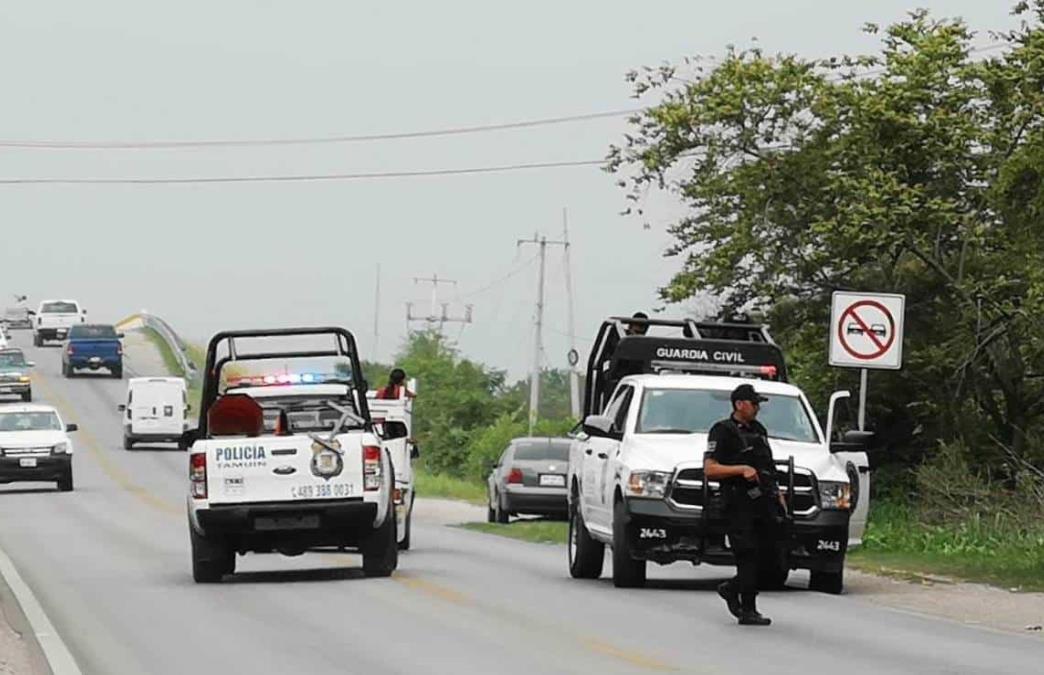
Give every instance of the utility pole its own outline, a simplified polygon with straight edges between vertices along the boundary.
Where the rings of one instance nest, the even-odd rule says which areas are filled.
[[[521,239],[517,241],[517,247],[526,244],[539,244],[539,254],[540,258],[536,312],[535,339],[533,361],[533,370],[531,375],[529,413],[529,434],[532,435],[538,417],[542,348],[542,336],[544,301],[544,283],[546,260],[546,249],[548,245],[566,245],[565,241],[549,241],[546,237],[535,234],[532,239]]]
[[[473,305],[465,305],[465,312],[461,315],[452,316],[449,311],[449,303],[440,303],[438,299],[438,289],[440,285],[456,285],[457,281],[439,278],[436,273],[429,277],[414,277],[414,284],[424,283],[431,284],[432,288],[430,309],[428,315],[414,315],[412,302],[407,302],[407,328],[411,322],[422,321],[433,327],[437,323],[439,332],[441,334],[445,323],[457,323],[468,324],[472,323],[472,315]]]
[[[579,386],[579,377],[576,365],[572,363],[573,354],[576,354],[574,300],[571,269],[571,263],[567,209],[563,208],[562,214],[563,222],[564,255],[565,261],[565,274],[568,308],[568,324],[570,343],[570,400],[571,414],[574,419],[579,419],[580,415]]]

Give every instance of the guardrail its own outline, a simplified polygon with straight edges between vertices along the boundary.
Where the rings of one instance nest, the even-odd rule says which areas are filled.
[[[122,321],[117,325],[122,329],[148,327],[155,331],[170,349],[182,371],[184,377],[191,380],[195,375],[198,367],[191,359],[188,354],[187,345],[178,335],[168,323],[159,317],[142,311]]]

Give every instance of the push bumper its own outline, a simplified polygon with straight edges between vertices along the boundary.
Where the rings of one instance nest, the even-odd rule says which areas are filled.
[[[725,565],[734,565],[734,558],[726,543],[727,521],[705,521],[699,511],[682,511],[671,506],[666,501],[651,499],[632,499],[627,501],[629,518],[628,529],[632,551],[637,557],[664,563],[682,560]],[[821,510],[812,517],[796,519],[791,523],[785,538],[791,568],[824,571],[838,571],[843,567],[848,538],[849,511]]]
[[[59,456],[25,457],[0,456],[0,482],[43,481],[52,481],[57,480],[68,473],[71,469],[71,455],[60,455]],[[23,466],[28,460],[35,460],[35,466]]]

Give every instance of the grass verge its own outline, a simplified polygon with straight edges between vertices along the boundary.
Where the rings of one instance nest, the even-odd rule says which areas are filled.
[[[465,523],[459,526],[465,529],[512,538],[533,543],[556,544],[566,544],[568,535],[568,522],[541,520],[518,520],[508,524],[486,523]]]
[[[849,555],[848,560],[856,568],[871,572],[901,576],[905,573],[948,576],[955,579],[989,584],[1022,591],[1044,591],[1044,531],[1023,529],[1007,526],[1003,520],[973,518],[959,523],[933,525],[918,517],[916,510],[899,502],[881,501],[873,505],[863,547]]]
[[[461,500],[480,505],[486,504],[486,489],[483,484],[439,474],[432,474],[422,468],[417,468],[415,475],[415,485],[417,494],[423,497],[432,497]]]
[[[179,377],[185,377],[184,372],[170,347],[157,331],[149,327],[145,327],[141,330],[148,340],[156,347],[160,354],[168,374]],[[187,380],[187,398],[191,407],[190,416],[198,418],[198,412],[200,408],[201,392],[201,382],[199,377]],[[205,361],[205,353],[199,346],[187,344],[187,352],[190,359],[197,369],[197,373],[202,371]]]

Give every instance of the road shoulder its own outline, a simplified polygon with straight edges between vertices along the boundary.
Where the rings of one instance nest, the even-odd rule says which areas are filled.
[[[33,631],[14,594],[8,585],[3,574],[0,574],[0,675],[43,675],[51,673],[42,650],[36,639]]]

